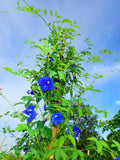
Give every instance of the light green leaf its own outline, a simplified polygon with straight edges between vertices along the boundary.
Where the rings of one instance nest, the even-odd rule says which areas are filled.
[[[48,44],[48,40],[44,40],[44,44],[45,48],[46,48]]]
[[[50,9],[50,15],[53,16],[54,16],[52,9],[51,11]]]
[[[1,67],[4,69],[15,75],[15,73],[11,68],[7,67]]]
[[[45,15],[47,15],[47,10],[45,8],[44,11]]]
[[[34,44],[36,43],[30,40],[23,42],[26,44]]]
[[[18,127],[16,127],[15,131],[19,131],[28,130],[28,126],[25,124],[18,124]]]
[[[62,23],[68,23],[72,26],[73,26],[72,21],[68,19],[63,19]]]
[[[84,160],[84,154],[81,150],[77,150],[77,153],[80,155],[81,159],[82,160]]]
[[[97,139],[94,137],[91,137],[87,138],[87,140],[91,140],[92,141],[97,142]]]
[[[62,146],[64,143],[66,139],[64,136],[61,136],[59,140],[59,142],[58,147],[62,147]]]
[[[78,109],[78,111],[79,119],[82,115],[82,111],[79,107]]]
[[[28,132],[31,138],[32,137],[33,137],[35,132],[34,131],[32,128],[28,128]]]
[[[36,13],[41,12],[41,9],[36,9],[34,12]]]
[[[55,158],[56,160],[60,160],[61,155],[61,151],[60,148],[56,148],[58,149],[55,149]]]
[[[117,141],[113,140],[112,140],[114,144],[115,144],[119,151],[120,151],[120,145]]]
[[[67,137],[76,148],[76,142],[74,138],[75,137],[70,136],[72,135],[68,135],[67,134],[66,139]]]
[[[49,77],[51,77],[57,74],[57,72],[52,70],[49,70]]]
[[[104,117],[107,118],[107,111],[103,111],[104,113]]]
[[[104,141],[101,141],[101,144],[108,149],[109,149],[109,148],[108,144]]]
[[[19,76],[20,75],[25,71],[22,69],[18,71]]]
[[[25,160],[32,157],[33,153],[31,152],[27,152],[29,153],[24,154],[23,159]]]
[[[64,71],[58,71],[58,72],[60,79],[61,79],[65,80],[65,76]]]
[[[17,102],[19,103],[15,103],[14,106],[22,104],[24,104],[24,102]]]
[[[73,25],[73,27],[80,29],[81,29],[81,27],[77,25]]]
[[[101,142],[102,141],[96,141],[97,148],[97,152],[100,153],[102,152],[103,146]]]

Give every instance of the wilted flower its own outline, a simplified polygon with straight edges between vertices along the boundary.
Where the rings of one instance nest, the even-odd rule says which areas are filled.
[[[38,81],[38,82],[40,86],[44,93],[46,90],[50,90],[54,89],[54,84],[53,80],[49,77],[48,76],[45,76],[41,77]]]
[[[73,129],[73,132],[75,132],[75,137],[79,137],[78,136],[81,131],[76,125],[75,125]]]
[[[53,124],[58,125],[58,123],[62,123],[63,122],[62,118],[63,120],[63,115],[60,113],[53,113],[52,116],[52,120]]]
[[[35,106],[31,105],[27,108],[27,109],[22,112],[30,116],[29,117],[28,119],[26,120],[31,121],[36,117],[37,114],[34,109],[35,109]]]

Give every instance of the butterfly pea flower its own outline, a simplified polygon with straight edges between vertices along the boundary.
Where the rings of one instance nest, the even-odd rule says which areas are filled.
[[[27,114],[29,116],[27,120],[30,121],[32,121],[37,115],[37,114],[34,109],[35,109],[35,106],[31,105],[29,107],[23,111],[23,113]]]
[[[53,61],[53,58],[51,57],[48,58],[50,59],[49,62]]]
[[[73,132],[75,132],[75,137],[78,137],[80,132],[82,131],[75,125],[73,129]]]
[[[52,79],[51,78],[47,76],[45,76],[41,77],[38,81],[38,82],[43,92],[47,91],[48,90],[52,90],[56,87],[54,87],[54,83]]]
[[[87,120],[87,116],[82,117]]]
[[[52,94],[52,97],[54,97],[54,94]]]
[[[36,91],[29,90],[28,89],[27,94],[35,95],[33,94],[36,93]]]
[[[46,104],[44,104],[44,111],[46,111]]]
[[[63,121],[62,118],[63,120],[63,115],[60,113],[59,112],[57,113],[54,112],[52,115],[52,120],[53,124],[58,125],[58,124],[63,122]]]
[[[73,107],[75,108],[79,106],[74,104]]]
[[[26,147],[22,150],[26,153],[25,154],[29,152],[28,145],[23,146]],[[32,144],[31,147],[32,149]]]

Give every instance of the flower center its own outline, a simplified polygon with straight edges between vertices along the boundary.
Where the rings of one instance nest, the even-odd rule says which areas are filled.
[[[59,116],[57,115],[55,115],[55,118]]]
[[[47,81],[47,85],[48,84],[51,82]]]

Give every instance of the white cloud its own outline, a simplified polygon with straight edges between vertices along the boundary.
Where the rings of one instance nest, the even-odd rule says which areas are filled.
[[[120,100],[118,100],[117,99],[116,104],[120,105]]]

